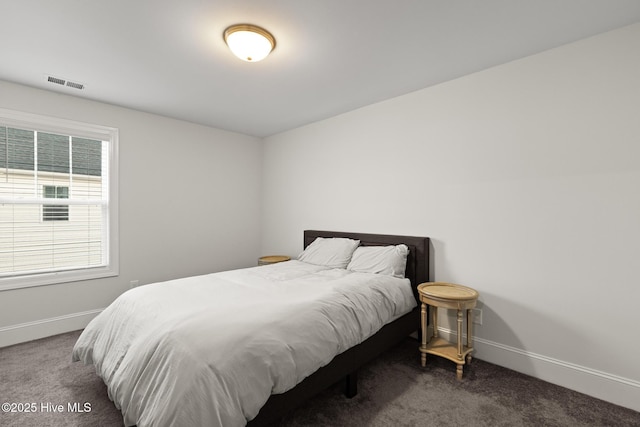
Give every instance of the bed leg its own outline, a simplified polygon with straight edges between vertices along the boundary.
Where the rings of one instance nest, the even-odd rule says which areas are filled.
[[[352,398],[356,396],[357,394],[357,370],[356,370],[347,375],[345,379],[345,396],[348,398]]]

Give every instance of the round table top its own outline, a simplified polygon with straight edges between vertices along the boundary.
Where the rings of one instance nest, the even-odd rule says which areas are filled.
[[[479,295],[477,291],[469,287],[461,285],[444,282],[429,282],[418,285],[418,291],[426,296],[440,299],[457,300],[470,300],[477,299]]]

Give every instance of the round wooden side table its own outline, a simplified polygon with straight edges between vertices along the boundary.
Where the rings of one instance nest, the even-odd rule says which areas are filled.
[[[280,262],[289,261],[291,258],[288,256],[273,255],[269,256],[264,256],[259,258],[258,263],[259,266],[272,264]]]
[[[456,374],[458,379],[462,379],[464,364],[471,364],[473,348],[472,328],[473,322],[473,309],[476,305],[479,294],[476,290],[465,286],[443,282],[428,282],[419,285],[418,290],[421,303],[421,316],[422,340],[420,348],[421,356],[421,365],[426,367],[426,355],[431,354],[447,358],[457,364]],[[439,307],[457,310],[457,343],[453,344],[438,336],[438,324],[437,319]],[[429,305],[432,317],[433,331],[433,336],[428,339],[427,334],[427,305]],[[466,345],[463,345],[463,311],[466,311],[467,329]]]

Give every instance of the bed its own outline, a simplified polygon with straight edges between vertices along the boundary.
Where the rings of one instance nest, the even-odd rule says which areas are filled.
[[[310,397],[339,381],[344,380],[347,397],[357,393],[357,369],[419,328],[416,284],[429,280],[429,238],[307,230],[304,234],[304,251],[300,259],[277,265],[236,270],[148,285],[123,294],[89,324],[74,347],[73,359],[95,364],[97,373],[107,384],[109,396],[122,412],[125,425],[243,425],[258,426],[269,425]],[[373,246],[407,248],[405,278],[393,276],[311,263],[312,250],[322,243],[348,242],[360,253]]]

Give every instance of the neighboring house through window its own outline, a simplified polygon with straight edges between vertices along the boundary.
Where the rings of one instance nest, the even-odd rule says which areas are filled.
[[[69,205],[43,205],[43,210],[42,221],[69,221]],[[68,199],[68,187],[62,186],[45,185],[43,188],[43,194],[45,199]]]
[[[117,129],[0,109],[0,290],[117,275],[118,271],[117,254]]]

